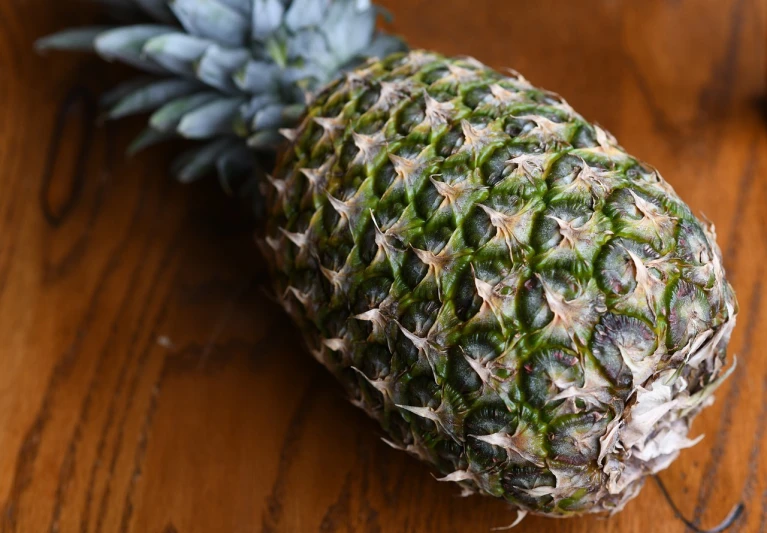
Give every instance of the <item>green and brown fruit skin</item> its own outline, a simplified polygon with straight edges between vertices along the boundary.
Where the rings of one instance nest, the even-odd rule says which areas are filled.
[[[353,401],[381,423],[389,443],[431,464],[448,481],[458,481],[466,493],[481,493],[503,498],[523,511],[552,516],[617,511],[638,492],[646,476],[668,466],[682,449],[697,442],[687,438],[690,423],[728,373],[723,371],[725,351],[738,309],[734,293],[727,282],[712,227],[697,220],[656,170],[626,153],[607,132],[583,119],[561,97],[533,87],[519,75],[502,75],[470,59],[451,59],[420,51],[368,63],[325,88],[311,104],[278,166],[269,191],[270,215],[263,241],[281,301],[300,328],[313,355],[341,381]]]

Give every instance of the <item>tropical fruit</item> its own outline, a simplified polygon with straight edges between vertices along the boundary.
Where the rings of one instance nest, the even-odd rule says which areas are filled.
[[[43,46],[93,45],[103,55],[172,74],[121,96],[115,108],[141,112],[159,106],[149,124],[163,136],[201,131],[213,141],[182,161],[182,176],[197,175],[216,166],[226,178],[228,158],[240,172],[251,172],[261,156],[245,147],[240,132],[260,150],[274,146],[281,152],[274,172],[259,183],[267,204],[260,243],[271,266],[278,297],[299,328],[311,353],[339,379],[353,402],[381,423],[390,445],[415,455],[468,492],[504,498],[522,512],[555,516],[618,511],[639,491],[646,476],[667,467],[683,449],[698,442],[688,438],[690,422],[733,369],[725,370],[725,349],[737,315],[736,297],[726,280],[712,225],[699,221],[654,168],[627,154],[609,133],[581,117],[561,97],[533,86],[518,74],[503,75],[472,59],[444,57],[427,51],[385,53],[402,46],[398,40],[376,34],[374,8],[365,2],[176,0],[167,11],[164,2],[145,2],[171,23],[172,12],[183,27],[141,26],[68,32],[43,40]],[[384,54],[346,71],[358,56],[380,51]],[[215,8],[232,18],[200,16]],[[307,34],[325,36],[302,49]],[[275,130],[289,140],[277,146]],[[265,34],[257,31],[266,19],[271,22]],[[344,49],[330,61],[322,54]],[[365,32],[350,31],[366,20]],[[314,46],[327,40],[323,53]]]

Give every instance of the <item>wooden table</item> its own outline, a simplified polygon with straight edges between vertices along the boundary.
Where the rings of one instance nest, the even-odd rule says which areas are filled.
[[[37,57],[30,51],[34,38],[66,25],[95,19],[82,5],[51,0],[7,0],[0,4],[0,475],[0,532],[17,532],[447,532],[481,532],[510,523],[515,516],[503,502],[475,497],[459,499],[456,487],[435,482],[426,468],[381,442],[378,427],[345,401],[338,386],[302,349],[284,315],[263,295],[264,271],[247,226],[212,180],[183,188],[167,178],[170,149],[155,150],[129,160],[122,155],[128,139],[139,130],[139,120],[94,127],[91,94],[124,74],[84,56]],[[767,371],[765,313],[767,166],[765,100],[767,0],[483,0],[461,1],[391,0],[383,2],[398,17],[392,28],[416,46],[474,56],[495,67],[514,66],[535,83],[563,94],[581,113],[611,130],[631,152],[654,163],[692,207],[716,222],[729,276],[740,296],[741,313],[730,351],[738,354],[739,368],[694,426],[694,434],[706,433],[705,441],[685,453],[661,476],[685,515],[704,525],[713,526],[740,500],[747,508],[732,531],[763,532],[767,529]],[[613,519],[525,520],[518,531],[617,532],[680,532],[685,529],[651,481],[637,499]]]

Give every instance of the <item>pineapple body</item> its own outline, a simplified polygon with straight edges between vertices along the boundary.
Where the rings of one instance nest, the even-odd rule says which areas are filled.
[[[452,59],[418,51],[368,63],[328,86],[311,102],[279,164],[268,193],[270,214],[263,241],[283,306],[299,325],[314,356],[341,381],[353,401],[381,423],[389,443],[433,465],[445,481],[459,482],[465,492],[503,497],[523,511],[553,516],[617,511],[638,492],[645,477],[668,466],[682,449],[696,443],[687,437],[690,423],[728,373],[723,370],[725,349],[738,310],[734,294],[726,280],[712,227],[697,220],[656,170],[627,154],[606,131],[584,120],[559,96],[533,87],[519,75],[505,76],[469,59]]]

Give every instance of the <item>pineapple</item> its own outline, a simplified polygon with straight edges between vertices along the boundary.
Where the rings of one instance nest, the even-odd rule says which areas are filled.
[[[503,75],[470,58],[448,58],[426,51],[403,52],[401,41],[375,31],[376,9],[365,1],[270,0],[135,0],[135,6],[162,23],[68,31],[42,40],[42,48],[93,48],[106,58],[124,61],[165,77],[121,87],[110,98],[113,116],[154,110],[140,145],[177,135],[210,140],[183,157],[177,167],[184,181],[216,169],[225,185],[238,175],[255,176],[272,148],[279,151],[276,169],[257,184],[266,200],[266,216],[259,242],[270,264],[279,300],[300,328],[310,352],[339,379],[352,401],[381,423],[389,444],[430,464],[444,481],[459,483],[465,494],[478,493],[505,499],[520,512],[558,517],[618,511],[638,493],[646,477],[667,467],[683,449],[699,442],[687,436],[692,420],[734,368],[724,369],[726,347],[738,312],[735,294],[726,281],[713,225],[699,221],[654,168],[627,154],[609,133],[581,117],[560,96],[534,87],[519,74]],[[289,140],[278,145],[276,132]]]

